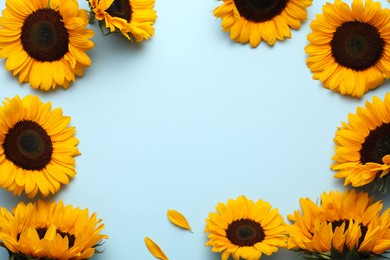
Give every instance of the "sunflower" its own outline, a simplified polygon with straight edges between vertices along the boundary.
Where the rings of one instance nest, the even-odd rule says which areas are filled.
[[[322,7],[323,14],[317,15],[315,20],[312,21],[311,26],[312,32],[307,36],[309,43],[305,50],[308,55],[307,61],[307,65],[313,73],[313,78],[323,82],[324,87],[340,93],[344,95],[350,95],[354,97],[360,97],[369,90],[377,87],[383,83],[384,79],[390,77],[390,35],[386,32],[390,30],[390,12],[387,8],[382,8],[380,3],[366,0],[364,6],[362,0],[353,0],[351,8],[345,3],[340,0],[335,0],[335,4],[327,3]]]
[[[89,40],[93,35],[93,31],[86,29],[88,22],[88,13],[84,10],[80,10],[77,1],[71,0],[6,0],[6,8],[3,12],[0,18],[0,58],[6,58],[6,69],[13,72],[14,77],[19,74],[19,83],[29,82],[32,87],[36,89],[48,90],[57,86],[68,88],[70,82],[75,80],[75,75],[79,76],[83,75],[83,67],[88,67],[92,62],[85,52],[94,46],[93,42]]]
[[[91,8],[102,29],[107,29],[110,33],[118,31],[122,33],[126,38],[140,42],[144,40],[147,40],[154,35],[154,29],[153,25],[157,17],[156,12],[153,8],[156,0],[88,0]]]
[[[24,204],[22,201],[13,209],[12,213],[5,208],[1,208],[0,215],[0,239],[10,254],[10,259],[52,259],[65,260],[70,259],[74,260],[91,258],[95,254],[96,248],[107,236],[100,233],[104,227],[101,219],[97,219],[96,212],[89,216],[88,209],[75,208],[71,205],[64,206],[62,200],[58,203],[54,202],[50,203],[39,200],[35,203]]]
[[[390,209],[388,209],[381,215],[383,204],[381,201],[376,202],[365,192],[356,193],[354,190],[350,191],[346,190],[344,193],[332,191],[321,195],[321,204],[317,205],[308,198],[304,198],[300,199],[301,211],[297,211],[287,217],[293,224],[287,227],[290,235],[288,242],[288,249],[299,251],[306,255],[311,259],[367,259],[371,256],[380,255],[390,248]]]
[[[74,168],[75,164],[74,156],[80,153],[76,147],[78,140],[74,137],[75,131],[75,127],[68,127],[71,117],[63,116],[62,111],[59,107],[51,111],[51,102],[45,104],[40,101],[38,97],[29,95],[22,99],[18,95],[11,99],[6,99],[0,109],[0,186],[18,195],[23,191],[30,197],[34,197],[38,191],[45,197],[50,193],[55,194],[60,188],[60,184],[68,184],[70,179],[74,177],[76,173]]]
[[[275,41],[291,37],[290,27],[294,29],[299,29],[302,22],[307,19],[307,14],[306,9],[312,4],[312,0],[264,0],[260,1],[252,0],[223,0],[223,4],[214,9],[214,16],[222,19],[222,27],[224,32],[230,32],[230,38],[238,42],[245,43],[249,42],[252,48],[257,47],[262,40],[266,41],[269,45],[274,45]]]
[[[262,200],[255,202],[243,196],[239,196],[236,200],[230,199],[227,204],[219,203],[216,207],[217,213],[211,212],[206,220],[206,225],[205,232],[209,232],[208,236],[209,240],[205,246],[212,246],[212,252],[222,252],[221,259],[226,260],[231,256],[235,259],[252,259],[250,260],[260,259],[262,254],[270,255],[278,251],[278,247],[286,247],[287,237],[283,217],[279,214],[277,209],[272,209],[270,204]]]
[[[336,171],[335,178],[345,178],[344,185],[352,184],[352,186],[361,186],[369,183],[375,180],[385,180],[390,170],[390,93],[387,93],[383,101],[374,95],[372,103],[366,101],[365,108],[358,107],[356,114],[348,115],[349,123],[343,122],[341,127],[337,130],[334,139],[335,145],[335,153],[332,159],[336,162],[330,167]]]

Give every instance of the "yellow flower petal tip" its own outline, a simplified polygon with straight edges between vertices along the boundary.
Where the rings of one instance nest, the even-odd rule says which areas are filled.
[[[168,258],[162,250],[154,241],[147,237],[145,237],[144,240],[145,244],[147,248],[154,257],[158,259],[165,260],[169,260]]]
[[[192,232],[193,232],[187,220],[184,216],[184,215],[179,212],[176,210],[168,210],[167,213],[168,218],[170,221],[171,222],[177,226],[182,227],[180,228],[186,229]]]

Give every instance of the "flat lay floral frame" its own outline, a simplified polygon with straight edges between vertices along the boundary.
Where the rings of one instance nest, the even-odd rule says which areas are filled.
[[[94,259],[142,258],[154,259],[145,246],[144,238],[149,237],[159,245],[170,259],[220,259],[220,254],[211,252],[210,248],[206,247],[205,220],[219,202],[225,202],[243,195],[255,201],[262,199],[272,204],[285,219],[300,207],[299,199],[308,197],[316,203],[323,192],[345,189],[343,180],[333,178],[334,135],[343,122],[348,122],[348,113],[355,113],[358,106],[364,107],[366,101],[372,102],[374,96],[384,99],[389,84],[386,80],[380,87],[369,91],[361,99],[344,96],[324,88],[321,81],[312,79],[312,73],[306,65],[305,47],[309,44],[307,36],[311,31],[310,24],[327,1],[314,1],[307,9],[307,18],[298,30],[291,29],[291,37],[274,43],[273,47],[262,41],[256,48],[231,41],[228,33],[222,32],[221,21],[213,15],[213,10],[219,5],[220,1],[156,1],[155,7],[158,17],[154,26],[155,34],[152,38],[139,44],[131,43],[121,34],[101,35],[98,22],[87,27],[95,32],[92,40],[96,46],[88,52],[92,64],[67,90],[59,89],[49,92],[31,89],[26,83],[22,84],[4,69],[0,70],[1,99],[37,94],[43,102],[51,102],[53,108],[60,107],[66,116],[71,116],[70,126],[75,127],[80,154],[75,157],[77,175],[57,193],[46,198],[89,209],[104,220],[105,228],[103,232],[110,238],[102,244],[103,253],[96,255]],[[192,232],[185,232],[168,221],[166,211],[174,208],[184,214],[191,226]],[[27,203],[32,200],[23,194],[19,197],[0,189],[0,205],[12,209],[21,200]],[[359,188],[382,200],[386,209],[389,204],[388,195],[373,190],[374,184]],[[265,259],[292,259],[297,257],[297,253],[282,249]],[[379,1],[385,9],[390,7],[388,1]],[[80,6],[89,9],[88,2],[79,2]],[[5,259],[9,254],[3,249],[0,257]]]

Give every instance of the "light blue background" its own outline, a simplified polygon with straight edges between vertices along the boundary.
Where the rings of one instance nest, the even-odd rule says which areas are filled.
[[[77,177],[51,199],[62,200],[67,204],[89,209],[103,219],[106,226],[104,233],[110,237],[102,247],[106,251],[93,259],[155,259],[145,247],[143,239],[147,235],[160,245],[170,259],[217,260],[221,257],[203,245],[207,239],[204,233],[205,219],[218,203],[243,194],[254,200],[262,198],[278,208],[284,217],[299,208],[298,198],[306,196],[316,201],[322,192],[334,189],[343,190],[342,181],[334,179],[330,166],[333,153],[333,136],[338,126],[347,119],[347,115],[375,95],[383,98],[389,87],[389,82],[359,99],[344,97],[322,87],[321,83],[312,79],[312,74],[306,66],[304,48],[308,44],[306,36],[310,31],[310,23],[326,1],[315,1],[308,9],[308,19],[298,31],[292,31],[292,38],[275,44],[273,48],[262,42],[256,49],[230,41],[228,33],[221,33],[221,21],[213,16],[212,11],[221,3],[216,1],[170,0],[157,0],[155,6],[158,16],[155,26],[155,37],[138,45],[132,44],[120,35],[101,36],[97,24],[91,26],[95,31],[95,48],[89,52],[93,65],[67,91],[60,89],[48,93],[33,90],[28,84],[21,85],[4,67],[5,60],[0,60],[0,100],[17,95],[37,94],[44,102],[51,101],[54,107],[62,107],[64,114],[72,117],[71,125],[76,126],[81,155],[77,157]],[[166,216],[167,209],[176,209],[184,214],[193,228],[194,234],[178,228],[169,222]],[[0,205],[11,209],[21,200],[30,201],[26,196],[17,197],[0,189]],[[273,255],[262,259],[298,259],[296,253],[281,250]],[[374,191],[375,199],[383,199],[388,206],[390,199]],[[6,260],[6,250],[0,250],[0,257]],[[389,7],[389,2],[382,0],[383,7]],[[79,2],[82,7],[87,8],[87,2]],[[1,7],[5,7],[5,0],[0,0]]]

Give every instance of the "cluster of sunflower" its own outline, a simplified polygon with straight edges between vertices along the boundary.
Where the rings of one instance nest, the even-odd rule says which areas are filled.
[[[381,257],[388,259],[386,255],[390,249],[390,207],[383,211],[383,201],[376,201],[366,192],[347,189],[343,192],[337,191],[323,192],[320,197],[320,203],[317,204],[308,198],[300,198],[301,209],[287,216],[290,224],[285,223],[277,208],[272,208],[271,204],[260,199],[255,202],[243,196],[220,203],[216,207],[216,212],[211,212],[206,220],[205,232],[209,235],[205,246],[211,246],[213,252],[221,253],[221,260],[227,260],[231,257],[236,260],[244,259],[251,260],[259,260],[263,254],[268,256],[283,248],[299,252],[304,258],[324,260],[356,260],[371,259]],[[390,92],[382,100],[374,95],[372,102],[366,101],[365,107],[358,107],[356,114],[349,114],[349,122],[343,122],[336,132],[334,139],[335,145],[334,164],[330,167],[336,171],[334,177],[344,179],[345,186],[350,184],[354,187],[361,187],[373,182],[381,183],[380,188],[385,187],[390,165]],[[190,229],[189,225],[182,216],[176,214],[175,219],[179,226]],[[154,253],[164,260],[168,260],[164,253],[154,244]]]
[[[79,8],[78,2],[74,0],[6,0],[6,6],[0,18],[0,57],[6,59],[6,69],[13,72],[14,76],[18,75],[20,83],[27,82],[35,89],[49,90],[60,86],[67,89],[70,83],[75,81],[75,77],[83,75],[83,69],[91,65],[91,60],[86,52],[95,46],[91,39],[95,33],[87,27],[88,23],[98,20],[101,30],[105,33],[119,32],[128,39],[137,42],[149,39],[154,33],[153,24],[157,16],[153,8],[155,0],[89,0],[91,12]],[[18,196],[23,192],[32,199],[37,195],[45,197],[58,191],[62,185],[68,184],[75,175],[75,156],[79,154],[77,147],[78,141],[74,136],[75,128],[69,127],[70,117],[63,116],[61,108],[52,109],[50,102],[45,104],[36,96],[29,95],[21,99],[19,96],[5,100],[0,109],[0,186]],[[8,250],[10,259],[87,259],[99,252],[97,248],[107,236],[100,233],[104,227],[101,219],[97,219],[96,212],[89,216],[88,209],[75,208],[71,205],[64,205],[62,201],[56,202],[39,200],[27,204],[20,202],[11,212],[4,208],[0,209],[0,245]]]
[[[74,127],[69,126],[70,116],[64,116],[60,107],[52,110],[50,102],[44,103],[36,96],[29,95],[21,99],[18,95],[11,99],[7,98],[0,107],[0,186],[18,196],[23,192],[32,199],[38,194],[44,197],[57,192],[63,184],[67,184],[75,175],[75,157],[80,153],[77,147],[78,139],[74,137],[76,131]],[[8,250],[10,259],[86,259],[91,257],[97,252],[97,248],[107,236],[99,233],[105,228],[101,219],[97,219],[96,212],[89,216],[88,209],[75,208],[71,205],[64,205],[62,201],[52,202],[38,200],[27,204],[20,202],[11,212],[4,208],[0,208],[0,245]]]
[[[390,209],[382,211],[382,201],[375,202],[367,193],[347,190],[343,192],[323,192],[319,205],[308,199],[300,199],[301,209],[288,216],[292,225],[287,225],[277,210],[263,200],[252,201],[243,196],[219,204],[206,220],[206,230],[212,251],[221,253],[221,259],[259,259],[263,254],[270,255],[282,247],[298,251],[310,259],[366,259],[384,254],[390,247]],[[86,28],[90,21],[97,20],[103,33],[119,32],[128,39],[137,42],[149,39],[154,33],[153,25],[155,21],[154,0],[89,0],[91,12],[81,9],[76,0],[6,0],[6,7],[0,18],[0,58],[6,58],[6,69],[19,76],[19,83],[28,82],[35,89],[50,90],[59,86],[66,88],[92,63],[86,52],[93,47],[93,31]],[[325,87],[345,95],[360,97],[368,91],[381,85],[390,75],[390,11],[372,0],[353,0],[351,6],[339,0],[327,3],[311,25],[312,32],[307,36],[309,43],[305,49],[308,56],[306,61],[315,78],[321,81]],[[24,191],[31,199],[39,193],[44,197],[55,193],[75,175],[73,156],[79,155],[74,127],[69,127],[70,118],[62,115],[62,109],[51,110],[51,103],[44,104],[35,96],[28,96],[22,99],[17,96],[5,101],[0,109],[0,186],[19,196]],[[106,236],[99,233],[104,226],[94,213],[90,217],[87,211],[58,203],[40,200],[27,204],[21,203],[11,212],[4,208],[0,209],[0,244],[8,249],[11,259],[85,259],[93,256],[97,247]],[[359,107],[337,131],[334,139],[336,146],[331,168],[336,171],[335,177],[345,179],[345,185],[362,186],[375,181],[385,184],[390,168],[390,93],[382,100],[376,97],[363,108]],[[256,47],[263,40],[271,45],[280,40],[291,37],[290,28],[298,29],[307,18],[306,10],[313,0],[223,0],[223,4],[214,10],[214,15],[222,19],[223,30],[230,32],[230,39]]]
[[[153,25],[157,15],[153,9],[155,0],[89,0],[90,12],[79,8],[78,2],[74,0],[6,0],[6,6],[0,18],[0,58],[6,58],[5,66],[8,71],[12,71],[14,76],[18,76],[20,83],[28,82],[34,89],[49,90],[58,87],[68,88],[70,83],[75,81],[76,76],[82,76],[84,68],[91,66],[91,60],[86,52],[95,46],[91,39],[94,34],[93,30],[87,29],[87,25],[97,20],[104,34],[119,32],[128,39],[137,43],[150,38],[154,33]],[[75,127],[69,127],[70,117],[63,116],[61,108],[51,109],[51,103],[44,103],[36,96],[29,95],[21,99],[19,96],[5,100],[0,108],[0,182],[0,186],[18,196],[23,192],[32,199],[37,195],[45,197],[58,191],[62,185],[67,185],[75,175],[75,156],[79,154],[77,147],[78,139],[74,137]],[[88,259],[98,252],[97,248],[107,236],[100,233],[104,227],[101,219],[97,219],[96,212],[89,216],[88,209],[75,208],[71,205],[64,206],[63,202],[50,202],[40,200],[26,204],[21,202],[10,212],[5,208],[0,209],[0,245],[8,250],[10,259]]]
[[[390,208],[381,214],[383,205],[381,201],[376,202],[365,192],[358,193],[354,190],[347,190],[342,193],[337,191],[322,194],[320,206],[307,198],[300,199],[301,211],[296,211],[287,217],[293,224],[287,225],[277,209],[261,199],[255,202],[243,196],[228,200],[226,204],[220,202],[216,207],[217,212],[211,212],[206,220],[206,230],[209,240],[205,245],[212,246],[212,252],[221,252],[221,260],[227,260],[230,256],[236,260],[242,259],[257,260],[264,254],[268,256],[278,251],[279,247],[300,252],[304,258],[310,259],[337,260],[357,260],[374,258],[380,256],[390,248]]]
[[[334,4],[327,2],[323,7],[323,14],[318,14],[310,24],[312,31],[307,37],[309,43],[305,49],[307,56],[307,65],[313,73],[313,78],[322,81],[324,87],[345,95],[361,98],[366,92],[379,86],[390,76],[390,36],[388,32],[390,28],[390,9],[382,8],[380,3],[370,0],[366,0],[364,4],[362,0],[353,0],[351,6],[341,0],[335,0]],[[312,4],[312,0],[280,0],[276,1],[266,0],[261,1],[247,0],[223,0],[223,4],[214,10],[214,15],[222,19],[223,31],[230,32],[230,38],[238,42],[245,43],[249,42],[252,47],[257,47],[262,40],[272,46],[277,41],[292,37],[290,29],[299,29],[302,22],[307,19],[307,8]]]
[[[14,76],[18,75],[20,83],[29,82],[32,87],[48,90],[58,87],[68,88],[70,83],[75,81],[75,77],[83,75],[83,68],[91,66],[91,60],[85,52],[94,47],[94,43],[89,39],[93,37],[94,31],[87,28],[88,22],[98,20],[101,30],[105,33],[119,32],[132,41],[139,42],[149,39],[154,33],[153,25],[157,17],[154,9],[154,0],[88,0],[91,10],[88,15],[88,11],[80,9],[76,0],[6,0],[6,8],[0,18],[0,58],[6,58],[6,69],[13,72]],[[311,23],[312,32],[307,36],[309,43],[305,50],[308,55],[307,64],[313,74],[313,78],[321,81],[325,87],[345,95],[360,97],[366,92],[379,86],[390,76],[390,56],[389,51],[390,37],[387,33],[390,27],[389,9],[382,8],[380,3],[368,0],[363,4],[363,0],[353,0],[351,7],[341,0],[336,0],[333,4],[328,2],[323,8],[323,13],[318,15]],[[299,29],[307,17],[307,8],[312,4],[312,0],[264,0],[260,1],[250,0],[222,0],[223,4],[214,9],[214,15],[222,20],[223,31],[230,32],[230,38],[238,42],[245,43],[249,42],[252,47],[257,47],[262,40],[273,46],[276,41],[291,37],[291,29]]]
[[[58,87],[68,88],[70,83],[75,81],[75,76],[83,76],[84,68],[91,66],[91,58],[85,53],[94,47],[94,43],[90,39],[94,36],[94,31],[87,28],[87,24],[97,20],[104,34],[119,32],[128,39],[137,42],[149,39],[154,33],[153,25],[157,17],[154,8],[154,0],[89,0],[90,12],[79,8],[78,2],[74,0],[6,0],[6,6],[0,18],[0,58],[6,58],[5,66],[7,70],[12,72],[14,76],[18,75],[20,83],[27,82],[35,89],[49,90]]]
[[[357,192],[353,190],[346,190],[342,193],[338,191],[323,192],[318,205],[308,198],[300,199],[301,210],[287,216],[291,224],[286,224],[277,209],[273,209],[269,203],[261,200],[255,202],[243,196],[220,203],[216,207],[217,212],[211,212],[206,220],[206,231],[209,239],[206,245],[212,247],[212,251],[221,253],[221,259],[226,260],[231,257],[236,260],[242,259],[257,260],[264,254],[268,256],[282,248],[300,252],[303,257],[308,259],[351,260],[367,259],[385,256],[390,247],[390,208],[383,211],[383,201],[375,201],[365,192]],[[313,74],[313,78],[322,81],[325,87],[342,94],[357,97],[363,96],[366,92],[379,86],[390,76],[390,9],[382,8],[380,3],[369,0],[352,0],[351,6],[339,0],[332,3],[325,3],[322,14],[318,14],[311,24],[312,31],[307,38],[309,42],[305,49],[308,56],[306,62]],[[366,101],[365,107],[359,107],[355,113],[348,116],[349,123],[343,122],[336,132],[334,139],[335,147],[334,164],[330,167],[336,172],[334,177],[344,179],[344,184],[359,187],[374,182],[379,183],[380,189],[386,190],[386,179],[390,172],[390,93],[382,100],[375,95],[372,102]],[[229,32],[232,40],[243,43],[249,42],[252,47],[256,47],[263,40],[272,45],[277,41],[290,36],[290,28],[298,29],[307,16],[306,9],[313,1],[307,0],[253,1],[249,0],[223,0],[223,4],[214,10],[215,16],[221,18],[223,30]]]
[[[254,202],[242,196],[234,200],[229,200],[227,204],[219,203],[216,208],[217,213],[210,213],[207,219],[205,232],[209,232],[207,245],[212,246],[213,251],[222,253],[221,259],[226,260],[231,256],[236,260],[243,259],[260,259],[262,254],[270,255],[280,248],[285,248],[300,252],[308,259],[351,260],[368,259],[384,255],[390,248],[390,209],[386,209],[382,214],[383,201],[374,202],[373,198],[363,191],[358,193],[354,190],[347,190],[342,193],[337,191],[325,192],[321,195],[319,205],[307,198],[300,199],[301,209],[288,216],[292,225],[287,225],[276,209],[272,209],[270,204],[261,200]],[[336,171],[335,178],[343,178],[345,184],[357,187],[363,186],[373,182],[381,182],[381,187],[385,186],[390,166],[390,92],[382,100],[375,95],[372,102],[367,101],[365,107],[358,107],[356,114],[349,114],[349,123],[343,122],[341,127],[337,130],[334,139],[335,145],[334,164],[330,167]]]

